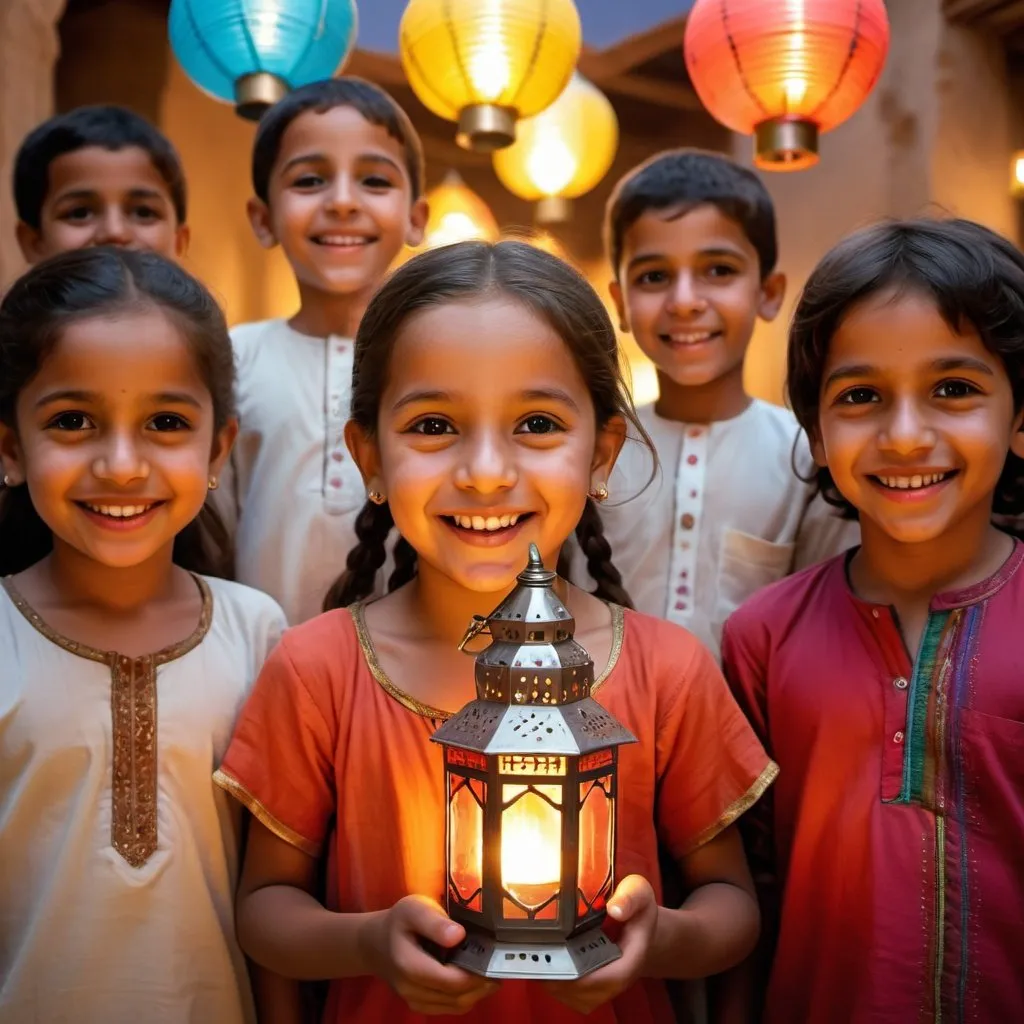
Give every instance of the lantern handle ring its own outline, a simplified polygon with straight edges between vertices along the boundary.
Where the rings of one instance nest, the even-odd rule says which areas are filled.
[[[458,645],[458,651],[474,656],[477,652],[466,651],[465,649],[468,644],[480,634],[490,635],[489,621],[487,617],[479,615],[474,615],[470,624],[467,628],[465,633]]]

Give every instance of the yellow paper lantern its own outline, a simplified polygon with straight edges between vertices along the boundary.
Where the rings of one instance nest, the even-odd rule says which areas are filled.
[[[460,175],[454,171],[450,171],[439,185],[428,193],[427,198],[430,211],[423,244],[429,248],[461,241],[479,239],[495,242],[500,232],[494,217],[486,203],[466,185]]]
[[[516,120],[538,114],[556,100],[570,79],[581,49],[580,17],[572,0],[409,0],[400,24],[399,43],[402,63],[411,87],[425,106],[439,116],[458,123],[457,141],[465,148],[488,152],[509,145],[515,140]]]
[[[537,219],[542,224],[568,219],[569,201],[588,192],[602,180],[613,163],[618,143],[618,123],[612,104],[601,91],[577,73],[557,100],[539,115],[519,122],[516,143],[493,155],[495,173],[509,191],[525,200],[538,202]]]

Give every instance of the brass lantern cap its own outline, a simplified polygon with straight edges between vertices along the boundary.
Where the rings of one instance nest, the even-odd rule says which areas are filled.
[[[755,165],[763,169],[778,171],[795,171],[810,168],[818,162],[819,136],[818,124],[808,119],[797,117],[777,117],[762,122],[755,127]]]
[[[279,77],[268,72],[258,72],[242,76],[235,82],[236,114],[248,120],[258,121],[268,108],[285,97],[289,91],[288,83]]]
[[[465,149],[479,152],[488,153],[508,147],[516,140],[516,111],[511,108],[490,104],[478,104],[465,107],[459,115],[456,139],[458,145]]]
[[[572,218],[572,200],[561,196],[547,196],[537,201],[535,209],[535,222],[542,225],[569,222]]]

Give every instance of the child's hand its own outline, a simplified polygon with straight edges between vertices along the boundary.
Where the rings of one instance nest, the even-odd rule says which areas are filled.
[[[396,903],[389,911],[374,916],[368,924],[365,939],[374,974],[386,981],[414,1012],[433,1015],[465,1013],[479,1001],[496,990],[498,983],[452,966],[444,965],[424,949],[419,940],[423,939],[445,949],[458,945],[465,937],[465,928],[450,919],[436,902],[420,896],[408,896]]]
[[[643,971],[648,950],[653,940],[658,918],[658,908],[654,892],[650,884],[639,875],[631,875],[622,880],[609,901],[607,909],[610,918],[624,924],[618,943],[623,955],[619,959],[576,981],[548,982],[545,986],[552,996],[578,1012],[587,1014],[617,996],[644,975]]]

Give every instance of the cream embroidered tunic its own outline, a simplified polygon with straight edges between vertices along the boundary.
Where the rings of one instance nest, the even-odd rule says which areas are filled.
[[[600,509],[613,558],[636,608],[687,627],[718,657],[723,621],[747,598],[762,587],[802,567],[821,561],[858,542],[858,525],[841,519],[793,472],[793,449],[801,476],[808,477],[813,464],[807,443],[791,411],[755,399],[740,416],[708,425],[679,423],[656,416],[653,405],[641,407],[639,417],[655,444],[661,466],[645,491],[654,466],[646,448],[633,438],[628,439],[609,483],[610,499]],[[584,557],[573,544],[572,580],[592,586]]]
[[[267,596],[232,582],[196,577],[204,596],[204,615],[190,638],[158,654],[132,660],[79,645],[49,630],[4,579],[0,594],[0,971],[0,1023],[11,1024],[74,1022],[97,1024],[241,1024],[254,1018],[245,961],[234,939],[234,894],[237,880],[240,822],[236,804],[212,783],[212,773],[225,753],[240,706],[285,625],[282,612]]]
[[[326,592],[345,567],[347,555],[356,543],[354,522],[366,499],[366,489],[344,441],[344,428],[349,417],[353,355],[352,340],[334,336],[324,339],[301,334],[280,319],[240,325],[232,331],[238,380],[237,385],[241,430],[232,454],[232,466],[217,494],[217,503],[229,520],[236,519],[236,576],[239,581],[269,593],[282,606],[290,624],[297,624],[320,613]]]

